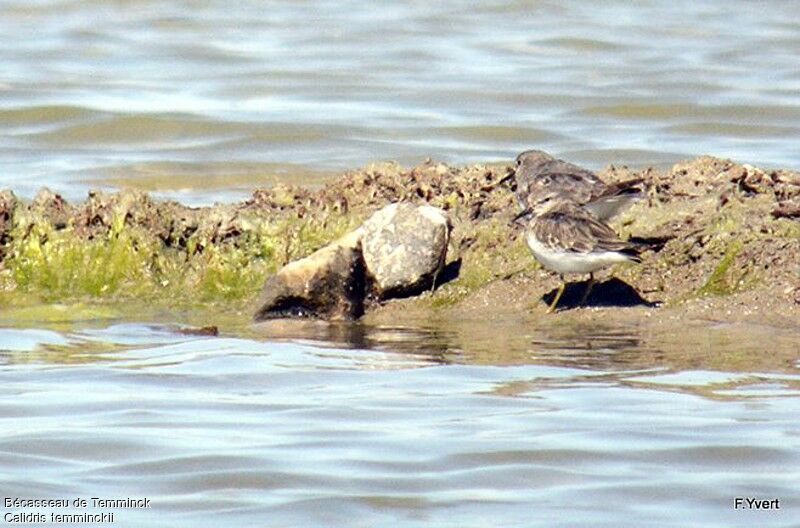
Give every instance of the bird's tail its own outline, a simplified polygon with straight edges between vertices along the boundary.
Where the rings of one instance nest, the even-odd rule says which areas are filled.
[[[630,244],[629,246],[621,250],[620,252],[627,257],[629,261],[637,263],[642,263],[641,252],[645,250],[645,248],[641,246],[634,244]]]

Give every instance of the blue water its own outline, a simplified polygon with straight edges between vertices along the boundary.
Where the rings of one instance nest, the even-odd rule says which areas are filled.
[[[76,513],[114,511],[117,526],[417,526],[422,527],[553,526],[797,526],[797,483],[800,478],[800,374],[781,370],[785,355],[759,372],[718,367],[737,351],[757,351],[758,344],[738,337],[733,348],[721,348],[686,365],[670,347],[659,350],[651,337],[633,335],[615,344],[605,336],[532,333],[547,344],[509,351],[497,348],[490,355],[438,345],[438,351],[424,351],[424,336],[408,334],[414,351],[390,351],[404,346],[336,347],[313,341],[274,341],[242,336],[188,337],[161,326],[120,324],[71,332],[40,333],[35,348],[29,331],[6,329],[0,336],[0,468],[0,487],[7,498],[151,498],[151,509],[31,508],[5,511]],[[738,496],[780,499],[780,511],[735,511],[732,501]],[[604,366],[576,366],[592,359],[579,353],[588,343]],[[785,341],[776,341],[777,354],[793,354]],[[374,328],[373,334],[392,332],[395,344],[403,331]]]
[[[221,2],[42,0],[38,2],[7,0],[0,5],[0,60],[4,64],[0,88],[0,184],[29,197],[45,184],[77,200],[91,187],[115,187],[139,183],[146,189],[194,203],[241,199],[255,187],[280,181],[317,182],[342,170],[389,158],[411,165],[430,156],[455,164],[511,160],[518,151],[532,147],[547,149],[596,169],[610,163],[643,166],[709,154],[770,166],[800,167],[797,145],[800,117],[800,27],[794,2],[687,2],[490,1],[480,2],[321,2],[317,1]]]

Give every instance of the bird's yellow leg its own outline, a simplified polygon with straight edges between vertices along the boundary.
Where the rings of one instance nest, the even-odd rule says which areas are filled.
[[[580,302],[580,305],[584,305],[588,298],[592,290],[595,281],[594,280],[593,273],[590,273],[589,281],[587,287],[583,296]]]
[[[562,275],[561,280],[561,284],[555,296],[553,301],[549,307],[546,313],[551,313],[555,312],[558,303],[565,290],[566,284]]]

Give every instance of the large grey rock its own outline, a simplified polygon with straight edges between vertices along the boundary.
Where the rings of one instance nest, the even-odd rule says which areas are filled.
[[[336,320],[354,319],[362,315],[365,292],[365,279],[363,262],[360,244],[361,230],[356,230],[305,258],[289,263],[268,279],[263,288],[254,320],[263,321],[270,319],[308,317]]]
[[[413,294],[432,286],[443,266],[449,241],[450,224],[445,212],[430,206],[418,206],[407,203],[395,203],[377,212],[358,229],[305,258],[288,264],[268,279],[263,288],[254,320],[259,321],[282,319],[313,318],[332,320],[354,319],[363,314],[365,297],[369,291],[379,298]]]
[[[427,205],[420,206],[408,203],[396,203],[385,207],[371,216],[360,228],[363,232],[361,242],[364,261],[374,294],[380,298],[414,294],[431,287],[445,262],[451,223],[443,210]]]

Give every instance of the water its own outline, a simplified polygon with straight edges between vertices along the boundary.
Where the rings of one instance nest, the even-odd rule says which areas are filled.
[[[797,526],[800,471],[800,363],[798,331],[736,325],[604,327],[599,319],[579,326],[522,319],[391,328],[356,325],[320,329],[281,340],[246,328],[227,329],[221,337],[187,337],[168,325],[143,325],[135,316],[115,322],[89,321],[69,325],[7,320],[0,312],[0,460],[0,491],[8,498],[151,498],[151,509],[115,510],[115,526],[404,526],[437,527],[530,526]],[[800,167],[797,141],[800,118],[800,27],[794,2],[578,1],[393,2],[4,0],[0,7],[0,185],[29,198],[44,184],[77,201],[90,189],[131,185],[190,203],[239,200],[256,187],[281,181],[315,185],[343,170],[385,158],[411,165],[429,156],[456,164],[509,160],[523,148],[544,148],[596,169],[608,163],[664,164],[706,153],[769,166]],[[734,497],[781,499],[781,511],[734,510]],[[110,511],[72,508],[37,510],[48,514]]]
[[[608,163],[663,164],[706,153],[769,166],[800,167],[796,143],[800,113],[800,27],[794,2],[607,1],[599,5],[590,1],[370,2],[273,1],[269,2],[175,1],[5,0],[0,6],[0,61],[4,65],[0,86],[0,184],[29,197],[45,184],[79,200],[88,188],[132,185],[194,203],[240,199],[256,186],[282,181],[317,183],[339,171],[384,158],[413,164],[429,156],[453,163],[507,161],[524,148],[541,147],[597,169]]]
[[[150,497],[151,509],[116,510],[116,526],[416,526],[423,527],[542,526],[797,526],[797,483],[800,478],[800,381],[797,333],[757,327],[708,327],[686,331],[679,341],[672,332],[527,324],[510,342],[475,337],[475,324],[443,330],[352,326],[337,330],[338,342],[264,339],[248,333],[211,337],[182,336],[168,327],[126,323],[102,326],[87,323],[79,330],[54,332],[7,329],[0,332],[0,468],[0,488],[6,498]],[[780,511],[735,511],[734,497],[780,498]],[[109,510],[68,508],[61,513]],[[762,348],[767,335],[771,344],[769,355]],[[466,331],[473,346],[462,346]]]

